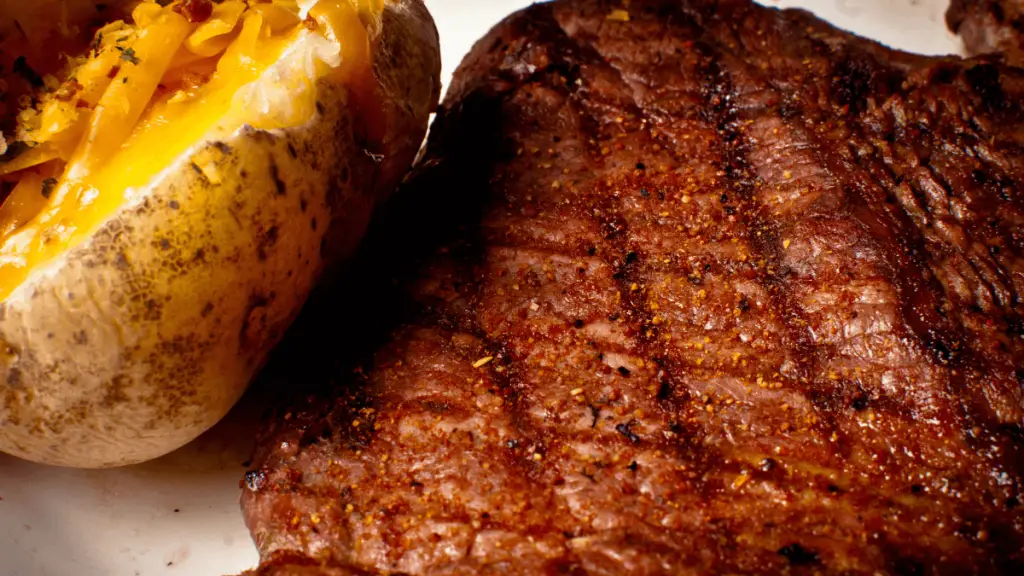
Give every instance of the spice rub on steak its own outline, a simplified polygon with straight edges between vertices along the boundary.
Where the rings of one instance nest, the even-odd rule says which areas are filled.
[[[1024,567],[1024,71],[984,61],[928,58],[897,52],[831,27],[805,12],[772,10],[738,0],[561,0],[512,15],[480,41],[458,70],[418,173],[403,196],[411,207],[376,235],[405,248],[369,252],[365,284],[380,286],[334,306],[394,327],[365,369],[338,372],[272,418],[244,484],[243,507],[268,574],[396,574],[707,574],[712,573],[1019,574]],[[353,354],[345,336],[322,337],[309,345],[320,356]],[[396,274],[400,299],[385,289]],[[407,278],[404,257],[419,261]],[[300,372],[290,386],[307,386]]]

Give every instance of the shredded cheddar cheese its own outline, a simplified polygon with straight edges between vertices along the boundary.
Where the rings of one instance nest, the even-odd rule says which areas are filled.
[[[5,141],[6,153],[0,156],[0,185],[10,192],[0,209],[0,298],[6,298],[38,264],[53,258],[87,236],[127,200],[204,137],[213,133],[225,138],[246,124],[262,130],[299,126],[316,116],[316,81],[330,74],[349,74],[354,91],[367,80],[371,41],[379,31],[384,0],[227,0],[217,3],[177,0],[171,3],[148,0],[135,4],[128,19],[111,22],[97,31],[88,54],[71,59],[60,79],[48,74],[41,89],[17,115],[17,134]]]

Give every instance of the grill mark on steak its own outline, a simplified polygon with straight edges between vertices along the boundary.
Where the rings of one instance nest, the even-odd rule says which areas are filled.
[[[814,571],[1008,573],[1020,568],[1024,521],[1020,506],[1021,447],[1010,388],[973,398],[973,388],[1021,355],[1013,347],[992,357],[967,346],[944,361],[934,350],[969,333],[982,343],[1000,342],[968,322],[979,317],[1015,326],[1015,310],[995,306],[961,319],[967,301],[953,298],[940,277],[949,247],[904,203],[885,204],[918,165],[943,185],[947,203],[975,190],[936,151],[947,145],[987,159],[973,170],[1001,182],[1024,164],[1010,128],[1015,109],[966,106],[976,93],[960,63],[896,54],[795,13],[770,11],[739,1],[675,3],[633,0],[629,27],[605,19],[618,2],[578,0],[537,6],[512,17],[481,41],[458,73],[411,192],[411,221],[457,208],[462,228],[403,285],[417,303],[363,376],[305,399],[264,433],[255,473],[263,479],[244,494],[245,515],[269,570],[277,555],[388,573],[769,573]],[[1015,271],[1015,199],[995,222],[1006,248],[993,266],[997,272]],[[925,97],[936,76],[950,87],[951,112]],[[918,321],[913,297],[947,309]],[[412,236],[437,224],[394,228]],[[965,226],[963,236],[976,240],[986,228]],[[1020,95],[1012,76],[1000,88]],[[829,77],[849,73],[853,87]],[[926,201],[928,190],[906,188]]]

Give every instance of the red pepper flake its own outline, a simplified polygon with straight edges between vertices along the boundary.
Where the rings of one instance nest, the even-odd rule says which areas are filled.
[[[186,0],[174,6],[173,10],[183,15],[190,23],[195,24],[206,22],[211,17],[213,8],[211,0]]]

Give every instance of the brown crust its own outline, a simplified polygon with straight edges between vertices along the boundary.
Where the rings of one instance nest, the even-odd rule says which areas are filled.
[[[331,295],[342,304],[293,349],[313,348],[280,367],[288,390],[308,388],[270,420],[244,484],[243,507],[255,543],[271,563],[281,552],[381,574],[1018,574],[1024,569],[1024,275],[1024,131],[1024,71],[986,61],[906,56],[831,28],[804,13],[772,10],[741,0],[631,0],[626,24],[620,0],[561,0],[515,13],[479,42],[460,67],[396,222],[382,228],[358,278],[368,289]],[[354,371],[336,359],[365,347],[373,358]]]

